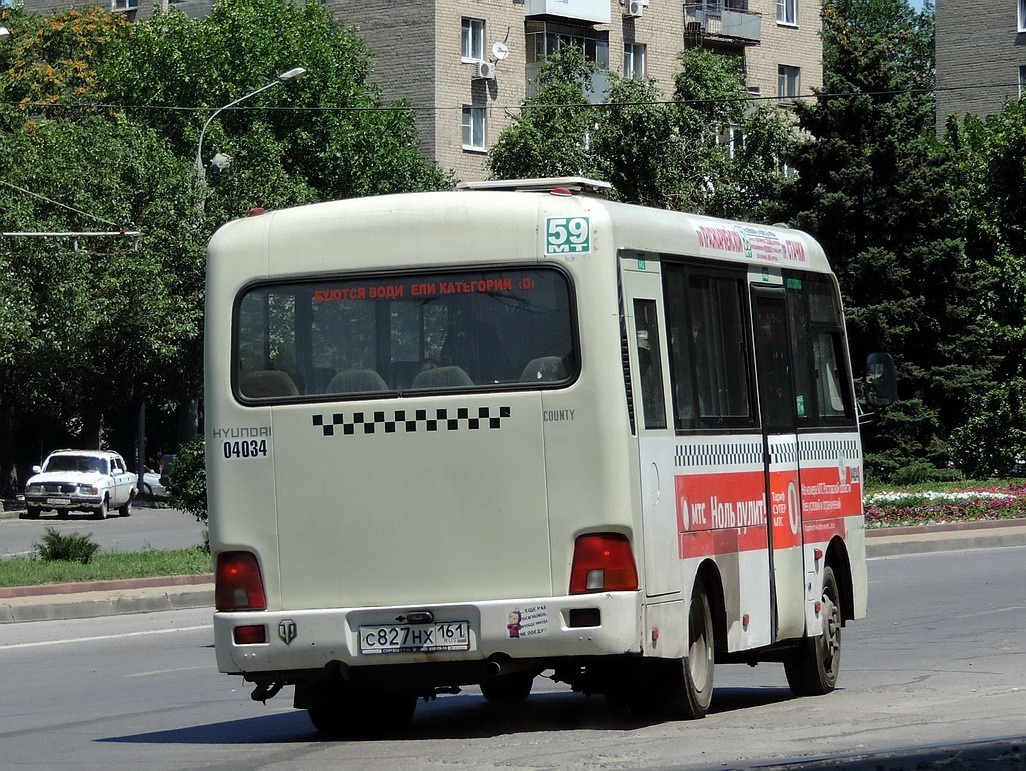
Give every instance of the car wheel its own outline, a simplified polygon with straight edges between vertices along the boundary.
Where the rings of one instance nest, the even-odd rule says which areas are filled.
[[[61,519],[68,519],[71,512],[67,509],[56,509],[55,511],[58,518]]]
[[[119,516],[123,517],[127,517],[131,516],[131,508],[133,501],[133,496],[130,497],[126,503],[118,508]]]
[[[39,506],[30,505],[26,505],[26,518],[31,519],[35,519],[39,517],[43,508]]]
[[[95,519],[107,519],[108,507],[109,499],[105,497],[103,502],[95,509],[94,514]]]

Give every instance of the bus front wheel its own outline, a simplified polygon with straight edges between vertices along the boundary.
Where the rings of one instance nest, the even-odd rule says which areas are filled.
[[[796,696],[823,695],[835,690],[840,665],[841,643],[841,624],[842,618],[837,580],[832,568],[828,566],[824,572],[820,617],[822,625],[822,634],[804,639],[796,652],[784,662],[786,678],[792,692]]]

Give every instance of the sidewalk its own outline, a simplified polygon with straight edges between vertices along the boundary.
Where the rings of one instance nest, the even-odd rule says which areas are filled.
[[[214,597],[213,575],[200,575],[25,587],[0,588],[0,623],[85,618],[189,608],[209,608],[213,613]],[[866,530],[867,556],[873,558],[910,554],[1026,545],[1026,520],[1001,520],[959,524]]]

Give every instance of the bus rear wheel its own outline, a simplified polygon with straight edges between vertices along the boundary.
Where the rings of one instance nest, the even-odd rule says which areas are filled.
[[[812,637],[807,637],[796,652],[784,662],[786,678],[792,692],[796,696],[826,695],[835,689],[840,666],[842,617],[837,580],[832,568],[825,567],[821,603],[822,634]]]
[[[673,662],[673,671],[666,695],[669,708],[676,717],[687,719],[699,719],[705,717],[712,702],[715,661],[715,643],[711,609],[707,592],[700,586],[695,589],[691,600],[688,621],[688,643],[687,654],[684,659]]]
[[[535,675],[534,672],[528,671],[495,676],[480,683],[480,688],[485,699],[494,703],[512,703],[521,702],[527,699],[531,691]]]
[[[389,734],[405,728],[411,720],[415,711],[417,699],[415,694],[404,692],[382,691],[366,691],[346,686],[324,686],[307,708],[311,722],[318,731],[332,738],[346,738]]]

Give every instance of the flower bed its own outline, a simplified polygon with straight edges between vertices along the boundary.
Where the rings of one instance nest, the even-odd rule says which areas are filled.
[[[866,527],[873,528],[967,522],[990,520],[1026,518],[1026,484],[1019,481],[1012,484],[973,488],[962,486],[957,488],[934,490],[903,489],[870,493],[864,496]]]

